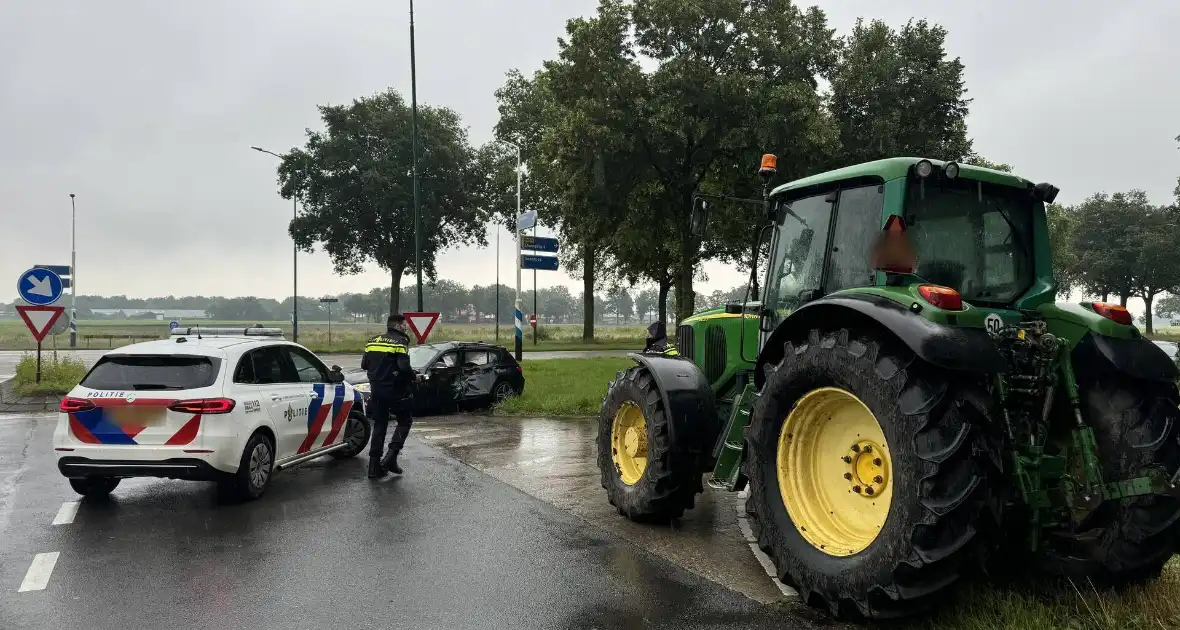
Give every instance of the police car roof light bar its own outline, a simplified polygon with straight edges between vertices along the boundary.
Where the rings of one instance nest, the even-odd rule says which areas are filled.
[[[169,333],[173,337],[193,335],[203,337],[276,337],[281,339],[284,335],[282,329],[276,328],[250,327],[177,327]]]

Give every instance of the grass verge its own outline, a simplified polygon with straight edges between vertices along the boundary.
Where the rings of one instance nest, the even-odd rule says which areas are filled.
[[[24,355],[18,364],[14,382],[14,391],[18,396],[50,395],[62,395],[67,393],[79,382],[86,372],[84,363],[69,357],[54,358],[43,353],[41,367],[41,378],[38,384],[36,377],[36,357],[32,355]]]
[[[1144,585],[1119,592],[1097,590],[1088,585],[1082,585],[1037,589],[1003,587],[971,586],[960,597],[958,603],[928,619],[904,626],[916,630],[942,630],[951,629],[976,630],[1138,630],[1180,628],[1180,562],[1174,558],[1165,568],[1159,579]]]
[[[495,415],[536,416],[591,416],[598,413],[609,382],[613,379],[618,371],[626,369],[635,363],[626,357],[596,357],[592,358],[554,359],[539,361],[526,361],[522,363],[526,382],[523,396],[511,398],[496,406]]]

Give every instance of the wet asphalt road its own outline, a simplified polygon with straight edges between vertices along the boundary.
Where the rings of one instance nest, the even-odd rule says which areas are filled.
[[[125,480],[109,502],[82,502],[72,524],[51,525],[63,503],[79,499],[56,471],[50,445],[53,415],[0,416],[0,627],[7,628],[407,628],[728,628],[800,627],[801,622],[685,570],[621,538],[462,463],[412,437],[405,453],[406,477],[373,482],[363,478],[364,460],[328,461],[281,474],[261,501],[243,504],[222,504],[210,484],[156,480]],[[45,590],[17,592],[36,553],[60,553]]]

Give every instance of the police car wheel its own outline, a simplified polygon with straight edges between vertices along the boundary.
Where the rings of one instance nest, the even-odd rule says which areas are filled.
[[[232,498],[240,500],[253,500],[261,496],[268,486],[273,473],[274,455],[273,445],[266,435],[256,432],[246,444],[237,472],[231,475],[220,484],[222,489]]]
[[[87,478],[73,478],[69,479],[71,487],[79,494],[90,498],[100,498],[108,496],[120,483],[120,479],[111,477],[89,477]]]
[[[361,453],[368,444],[371,434],[371,425],[369,419],[362,414],[358,412],[350,415],[347,422],[343,441],[348,445],[332,452],[331,456],[338,459],[345,459],[353,457]]]

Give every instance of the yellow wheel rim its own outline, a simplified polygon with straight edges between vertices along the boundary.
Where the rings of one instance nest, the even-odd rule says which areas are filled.
[[[843,389],[825,387],[808,392],[795,405],[784,422],[780,432],[777,451],[777,476],[781,496],[787,511],[799,532],[811,545],[832,556],[849,556],[864,550],[874,541],[886,522],[893,492],[889,448],[880,425],[875,416],[857,396]]]
[[[643,475],[647,464],[647,432],[643,411],[633,402],[625,401],[614,415],[611,436],[612,459],[623,483],[627,485],[635,485]]]

